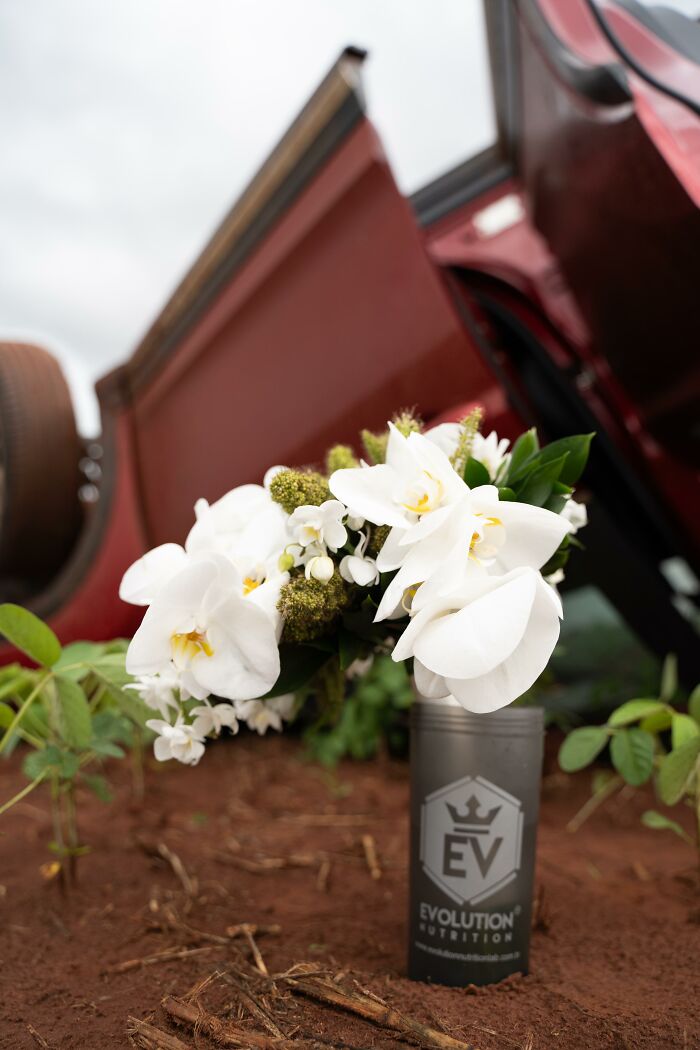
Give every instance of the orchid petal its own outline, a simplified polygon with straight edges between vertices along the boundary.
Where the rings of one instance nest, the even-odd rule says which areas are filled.
[[[173,543],[165,543],[147,552],[127,569],[122,579],[119,590],[119,596],[123,601],[136,605],[149,605],[153,601],[161,587],[177,572],[187,564],[187,555],[182,547]]]

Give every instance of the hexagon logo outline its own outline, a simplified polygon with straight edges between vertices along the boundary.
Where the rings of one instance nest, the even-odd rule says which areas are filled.
[[[501,788],[482,777],[469,775],[442,787],[425,797],[421,808],[420,859],[425,875],[452,900],[459,905],[476,904],[491,897],[515,878],[520,868],[522,847],[523,813],[521,801]]]

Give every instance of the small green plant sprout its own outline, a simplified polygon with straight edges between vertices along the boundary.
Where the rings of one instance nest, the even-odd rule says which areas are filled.
[[[50,789],[53,837],[49,847],[55,858],[45,869],[49,876],[58,875],[64,888],[75,880],[77,858],[88,849],[79,841],[76,806],[77,787],[85,787],[105,802],[111,797],[108,783],[99,770],[105,758],[123,758],[125,745],[134,749],[138,758],[141,736],[148,712],[137,696],[122,689],[131,679],[124,670],[125,642],[102,643],[78,642],[62,647],[52,630],[28,610],[13,604],[1,604],[0,609],[0,633],[36,665],[33,669],[13,664],[0,669],[0,754],[7,757],[19,743],[30,747],[21,767],[30,782],[11,799],[0,803],[0,815],[45,783]],[[136,785],[140,784],[140,767],[136,772]]]
[[[671,654],[664,662],[659,698],[629,700],[613,711],[605,725],[576,728],[564,740],[559,753],[560,767],[568,773],[588,767],[608,748],[615,774],[597,775],[592,797],[569,824],[573,831],[618,788],[627,785],[638,787],[653,777],[658,798],[664,805],[673,806],[682,801],[694,809],[697,832],[693,840],[680,823],[655,810],[647,810],[641,819],[648,828],[671,831],[697,849],[700,864],[700,684],[691,693],[685,711],[672,703],[678,691],[676,660]]]

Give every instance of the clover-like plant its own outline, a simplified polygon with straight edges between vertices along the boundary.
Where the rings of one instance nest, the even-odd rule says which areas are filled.
[[[99,770],[105,758],[124,758],[124,746],[135,749],[138,758],[141,733],[148,712],[138,697],[122,688],[131,681],[124,668],[125,642],[99,643],[77,642],[62,648],[53,631],[28,610],[10,603],[0,605],[0,633],[37,666],[30,668],[15,663],[0,669],[0,754],[8,755],[19,743],[31,748],[23,762],[23,770],[30,782],[12,798],[0,804],[0,815],[44,783],[49,786],[54,837],[49,846],[55,858],[44,868],[47,877],[57,875],[65,887],[75,878],[76,860],[87,848],[79,842],[76,809],[76,787],[84,786],[105,802],[111,798],[109,785]],[[137,788],[140,783],[140,764],[135,762]]]
[[[691,693],[685,711],[672,703],[678,691],[676,660],[670,655],[664,663],[659,696],[655,698],[633,699],[614,710],[605,725],[576,728],[565,738],[559,753],[559,762],[563,771],[572,772],[588,767],[609,746],[610,759],[617,775],[599,779],[593,797],[579,815],[585,817],[620,786],[626,784],[637,787],[654,778],[657,797],[668,807],[683,801],[694,810],[697,830],[695,841],[677,821],[656,810],[647,810],[642,817],[643,823],[651,829],[671,831],[697,849],[700,864],[700,684]],[[573,827],[582,821],[574,818]]]

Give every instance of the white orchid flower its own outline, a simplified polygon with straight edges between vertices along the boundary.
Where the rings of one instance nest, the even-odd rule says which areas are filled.
[[[324,583],[328,583],[332,577],[334,572],[334,564],[331,558],[325,554],[316,554],[307,560],[305,566],[305,576],[307,579],[312,578]]]
[[[483,464],[489,472],[490,479],[494,480],[502,469],[506,466],[510,458],[508,439],[500,439],[495,431],[491,431],[485,438],[479,431],[473,437],[470,454],[476,460]],[[426,431],[424,436],[436,445],[450,458],[455,454],[458,448],[463,428],[461,423],[452,422],[440,424]]]
[[[167,671],[162,674],[141,676],[135,681],[124,686],[125,690],[134,690],[146,706],[159,713],[162,719],[167,719],[171,710],[180,711],[180,705],[175,693],[180,693],[181,687],[179,678],[174,671]],[[186,695],[180,699],[188,699]]]
[[[560,513],[561,517],[568,521],[570,526],[570,533],[574,534],[587,525],[588,521],[587,509],[585,505],[576,501],[572,498],[568,498]]]
[[[422,533],[426,534],[438,525],[468,490],[463,480],[458,476],[444,452],[423,435],[411,433],[407,439],[390,423],[385,464],[369,467],[349,468],[336,471],[330,476],[329,487],[334,495],[353,510],[353,515],[361,516],[376,525],[388,525],[409,530],[422,526]]]
[[[267,700],[254,699],[236,702],[236,710],[238,718],[246,723],[249,729],[255,731],[260,735],[264,735],[269,727],[281,732],[283,720],[288,720],[292,717],[295,704],[294,694],[286,694]]]
[[[165,761],[175,759],[183,764],[196,765],[204,753],[205,746],[203,741],[193,726],[186,724],[179,718],[173,726],[166,721],[155,719],[146,721],[146,726],[154,731],[157,735],[154,744],[154,756],[159,761]]]
[[[212,705],[207,700],[205,703],[192,709],[191,713],[193,720],[192,726],[196,734],[203,738],[212,734],[219,736],[225,726],[234,734],[238,732],[238,721],[234,704],[225,702]]]
[[[185,548],[189,555],[206,554],[216,552],[224,555],[234,562],[238,560],[252,564],[263,563],[274,556],[279,556],[287,541],[287,517],[281,507],[272,500],[268,491],[262,486],[249,484],[236,487],[210,506],[203,498],[195,504],[196,521],[187,538]]]
[[[134,605],[149,605],[163,585],[188,563],[188,558],[184,549],[176,543],[166,543],[147,552],[127,569],[122,579],[119,590],[119,597],[124,601]]]
[[[347,539],[347,531],[342,522],[347,512],[346,507],[337,500],[328,500],[319,506],[306,505],[296,508],[289,519],[289,527],[297,543],[304,547],[311,545],[325,547],[334,552],[344,545]]]
[[[463,585],[469,576],[484,570],[502,574],[520,567],[541,568],[557,549],[569,529],[569,524],[561,515],[533,506],[512,501],[500,501],[497,487],[488,485],[465,491],[462,499],[431,533],[424,537],[417,525],[411,530],[392,529],[376,559],[379,572],[399,570],[382,597],[375,619],[379,621],[395,614],[402,607],[408,613],[408,597],[419,587],[424,601],[443,595]]]
[[[243,583],[234,566],[221,555],[208,555],[194,560],[162,587],[148,610],[127,651],[126,668],[130,674],[139,675],[177,671],[184,687],[197,699],[204,699],[211,694],[230,699],[245,699],[260,696],[271,688],[279,674],[280,667],[275,624],[264,610],[244,596]]]
[[[360,532],[360,538],[353,555],[347,555],[342,558],[339,568],[340,574],[345,581],[365,587],[369,587],[376,583],[380,576],[376,560],[370,557],[366,557],[364,553],[368,542],[368,534]]]
[[[416,687],[422,695],[436,700],[452,695],[466,710],[483,713],[503,708],[529,689],[545,668],[558,639],[562,609],[558,596],[535,569],[522,567],[501,576],[490,576],[484,573],[472,578],[467,586],[423,605],[415,611],[391,656],[397,662],[413,656]]]

